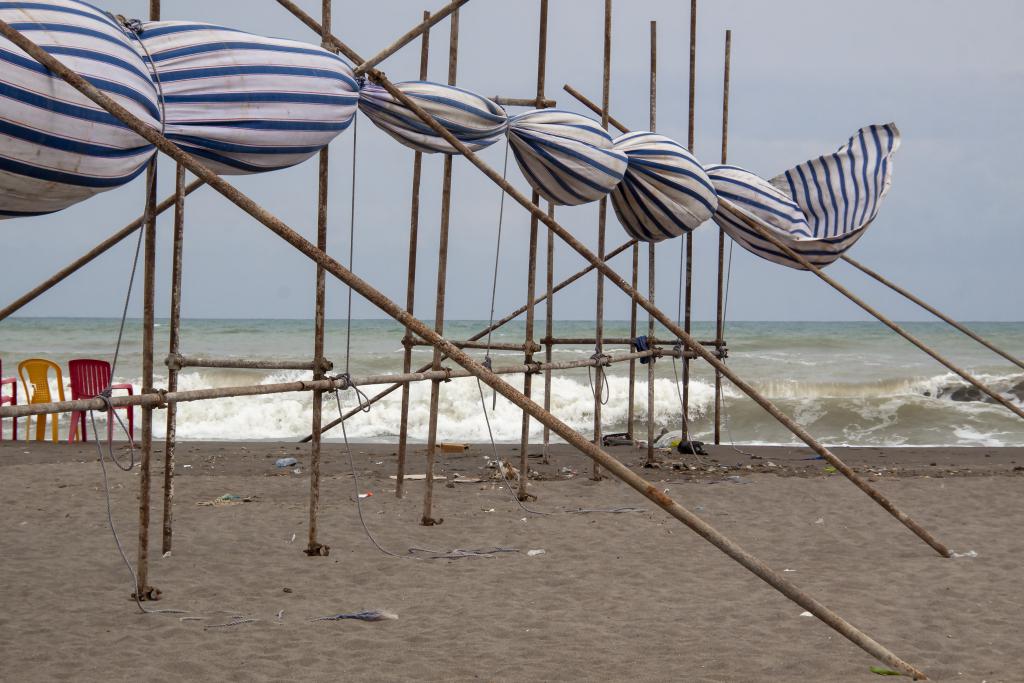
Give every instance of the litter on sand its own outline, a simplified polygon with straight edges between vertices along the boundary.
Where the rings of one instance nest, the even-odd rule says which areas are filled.
[[[871,672],[879,675],[888,676],[899,676],[903,675],[901,672],[890,669],[884,667],[876,666],[871,666],[870,669]]]
[[[976,551],[972,550],[967,551],[963,553],[952,552],[952,558],[960,558],[964,557],[971,558],[975,558],[979,555]]]
[[[220,497],[207,501],[201,501],[196,504],[200,506],[214,506],[218,507],[223,506],[233,505],[241,503],[253,502],[256,500],[255,496],[241,496],[233,494],[225,494]]]
[[[463,452],[469,448],[469,444],[455,443],[440,443],[439,446],[440,450],[444,452]]]
[[[407,474],[402,478],[407,481],[410,480],[426,480],[426,474]],[[445,481],[446,477],[440,475],[434,474],[432,479],[435,481]],[[391,475],[389,479],[393,479],[397,480],[397,475]]]
[[[356,620],[370,622],[389,620],[398,620],[398,615],[393,613],[381,610],[365,610],[360,612],[350,613],[342,613],[310,619],[313,621],[329,621]]]
[[[811,612],[807,611],[805,611],[800,614],[801,617],[812,617],[814,616]]]
[[[275,461],[275,467],[279,468],[283,468],[292,467],[298,465],[298,460],[293,457],[284,457],[286,458],[281,458]]]
[[[546,550],[542,549],[531,549],[527,551],[527,555],[530,557],[540,556],[546,554]]]

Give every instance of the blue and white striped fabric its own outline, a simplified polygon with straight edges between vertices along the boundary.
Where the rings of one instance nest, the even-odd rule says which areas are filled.
[[[678,236],[694,229],[710,218],[717,205],[716,193],[702,166],[686,149],[668,137],[650,132],[632,132],[615,139],[614,147],[628,156],[628,167],[624,179],[612,192],[612,204],[622,226],[630,236],[641,241],[654,242]]]
[[[223,174],[243,174],[263,172],[289,167],[307,160],[348,127],[357,110],[359,87],[346,60],[320,47],[296,41],[264,37],[217,26],[195,22],[167,21],[145,23],[141,38],[157,72],[164,99],[166,115],[166,135],[186,151],[202,159],[213,171]]]
[[[732,166],[712,166],[706,170],[721,198],[714,219],[736,242],[753,253],[775,263],[802,270],[803,266],[765,238],[743,220],[754,221],[817,267],[825,267],[835,261],[861,237],[877,213],[880,202],[891,185],[891,157],[899,145],[899,132],[893,124],[868,126],[859,131],[835,153],[810,160],[778,176],[769,182],[746,170]]]
[[[408,81],[395,84],[397,88],[430,114],[460,141],[473,151],[478,151],[498,141],[506,129],[508,118],[504,110],[490,99],[456,87],[424,81]],[[359,107],[376,125],[404,145],[425,153],[459,153],[404,105],[396,100],[382,87],[368,83],[362,89]]]
[[[623,178],[627,165],[626,153],[613,148],[613,140],[598,122],[579,114],[561,110],[545,109],[525,112],[510,119],[507,134],[517,162],[527,181],[540,195],[553,204],[562,205],[577,205],[597,200],[607,195]]]
[[[141,173],[154,151],[149,143],[4,38],[0,38],[0,218],[37,215],[58,211],[101,192],[123,185]],[[34,2],[0,2],[0,17],[156,130],[161,127],[157,93],[146,66],[133,47],[133,41],[113,19],[87,3],[76,0],[46,0]]]

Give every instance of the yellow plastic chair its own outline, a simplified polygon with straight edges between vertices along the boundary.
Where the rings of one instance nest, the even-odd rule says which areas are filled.
[[[18,370],[29,404],[48,403],[53,400],[50,390],[49,377],[51,369],[55,372],[58,390],[58,401],[65,401],[64,385],[62,373],[59,365],[47,359],[34,358],[23,360],[18,366]],[[52,442],[58,442],[58,415],[36,415],[36,440],[41,441],[45,439],[46,424],[48,417],[52,419]],[[26,438],[30,433],[31,415],[26,425]]]

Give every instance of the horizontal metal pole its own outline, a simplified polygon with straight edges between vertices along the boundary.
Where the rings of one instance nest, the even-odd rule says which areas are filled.
[[[282,359],[250,359],[218,357],[192,356],[181,354],[169,354],[165,360],[165,365],[171,370],[180,370],[190,367],[237,369],[294,370],[316,370],[316,361],[298,361]],[[320,369],[324,372],[334,369],[333,363],[324,358]]]
[[[537,341],[542,344],[563,345],[593,345],[597,342],[595,337],[580,337],[576,338],[572,337],[544,337]],[[634,341],[627,337],[602,337],[602,343],[615,345],[619,344],[624,345],[631,345]],[[648,337],[648,343],[652,345],[664,345],[675,344],[678,340],[674,338],[670,339],[665,339],[654,337]],[[710,347],[719,346],[718,342],[714,340],[701,340],[696,342],[703,346]],[[725,346],[724,340],[720,345]]]
[[[0,321],[8,317],[119,243],[141,227],[145,218],[143,214],[98,244],[85,254],[60,270],[48,279],[0,310]],[[175,193],[155,206],[154,215],[158,216],[175,204]],[[186,196],[203,185],[205,181],[195,180],[185,187],[184,192]]]
[[[170,404],[226,398],[312,391],[329,391],[346,388],[351,385],[362,387],[385,384],[403,384],[422,381],[444,381],[475,376],[467,370],[427,371],[399,374],[378,374],[342,379],[326,379],[267,384],[232,386],[196,390],[153,393],[110,397],[109,402],[113,407],[140,406],[154,408]],[[519,364],[494,367],[491,372],[497,375],[510,375],[608,365],[653,356],[671,356],[679,354],[672,350],[650,350],[609,356],[602,360],[590,358],[549,363]],[[18,417],[105,409],[106,402],[98,398],[0,407],[0,417]]]
[[[459,348],[470,349],[520,351],[539,351],[543,348],[535,342],[527,344],[523,343],[503,343],[495,342],[489,343],[484,341],[472,340],[462,340],[456,341],[448,340],[454,345]],[[422,346],[434,346],[429,342],[419,338],[403,342],[415,347]]]
[[[558,104],[555,100],[545,98],[539,101],[539,105],[537,98],[515,98],[495,96],[490,99],[496,103],[503,106],[536,107],[537,108],[553,108]]]

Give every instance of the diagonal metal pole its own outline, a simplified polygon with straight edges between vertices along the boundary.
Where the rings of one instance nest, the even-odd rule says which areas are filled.
[[[904,513],[821,443],[750,385],[736,375],[734,371],[701,345],[662,312],[637,294],[639,303],[670,331],[681,339],[684,344],[709,363],[719,372],[816,452],[824,458],[859,488],[900,521],[935,550],[945,557],[951,557],[951,551]],[[597,105],[577,91],[566,85],[566,90],[591,110],[597,111]],[[629,289],[623,280],[609,267],[605,266],[613,275],[612,279],[625,291]],[[580,243],[579,253],[592,262],[597,260]],[[559,234],[565,240],[576,240],[563,228]],[[620,124],[615,124],[624,132],[629,131]]]
[[[55,273],[55,274],[2,309],[0,309],[0,321],[10,316],[35,299],[122,241],[141,227],[145,219],[145,213],[128,224],[98,244],[85,254]],[[157,205],[154,210],[154,215],[158,216],[175,205],[177,193],[170,195]],[[183,195],[187,195],[205,184],[203,180],[194,180],[185,187]]]
[[[922,300],[907,290],[894,283],[868,267],[857,261],[845,253],[840,258],[862,272],[916,304],[995,353],[1021,368],[1024,369],[1024,363],[1018,358],[996,346],[973,331]]]
[[[806,609],[839,633],[884,663],[918,680],[928,679],[925,674],[843,619],[825,605],[803,591],[701,519],[560,420],[546,411],[400,306],[311,243],[283,222],[213,172],[50,55],[4,21],[0,19],[0,33],[38,61],[169,156],[209,183],[212,187],[284,240],[394,319],[441,349],[460,365],[539,421],[549,425],[555,433],[702,537],[784,595]],[[581,245],[582,252],[609,278],[619,277]],[[564,230],[555,220],[545,218],[545,223],[564,240]],[[511,195],[525,206],[529,201],[509,186],[515,192]],[[650,306],[641,296],[641,305]],[[694,340],[686,338],[687,344],[695,344]],[[379,82],[388,82],[378,74]]]

